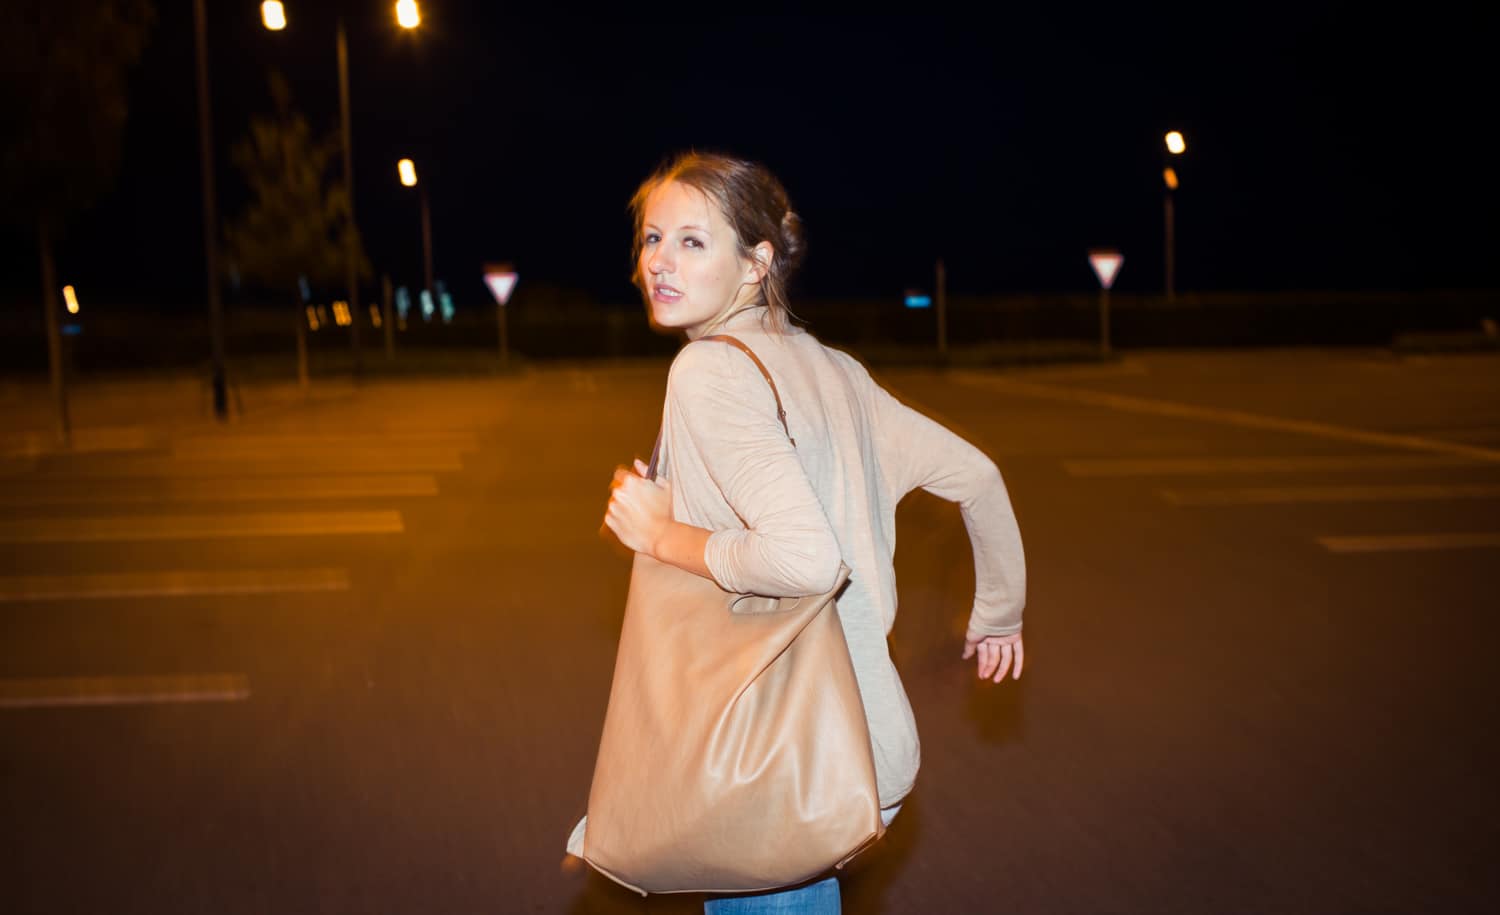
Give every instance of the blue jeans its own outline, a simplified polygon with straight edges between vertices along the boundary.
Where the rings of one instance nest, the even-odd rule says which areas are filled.
[[[705,901],[704,908],[705,915],[839,915],[842,907],[837,877],[829,877],[824,880],[789,890],[782,890],[759,894],[711,898]]]

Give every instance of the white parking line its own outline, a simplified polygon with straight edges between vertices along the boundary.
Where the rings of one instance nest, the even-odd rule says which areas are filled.
[[[347,591],[350,587],[349,571],[337,568],[207,571],[170,571],[115,573],[62,576],[24,576],[0,578],[0,602],[192,596]]]
[[[0,522],[0,543],[37,543],[219,539],[245,537],[396,533],[403,532],[402,514],[397,511],[349,511],[171,516],[146,515],[131,517],[94,518],[55,518]]]
[[[158,704],[245,701],[251,696],[248,679],[244,674],[200,674],[194,675],[114,677],[73,677],[18,679],[0,679],[0,708],[34,708]]]
[[[88,505],[207,501],[291,501],[386,497],[422,497],[438,495],[437,481],[433,475],[338,475],[319,477],[271,477],[218,480],[201,478],[136,480],[129,485],[110,485],[96,481],[87,484],[57,479],[33,479],[22,482],[0,483],[0,507],[83,504]]]
[[[1210,422],[1247,428],[1285,432],[1385,448],[1423,451],[1464,457],[1488,463],[1500,463],[1500,449],[1455,443],[1412,435],[1377,432],[1313,421],[1291,419],[1220,408],[1205,407],[1111,393],[1031,383],[962,371],[951,376],[960,383],[1036,398],[1102,407],[1120,411]]]
[[[1085,459],[1064,461],[1064,469],[1070,475],[1080,477],[1152,476],[1323,472],[1444,468],[1458,466],[1473,466],[1484,462],[1469,457],[1438,455],[1380,454],[1374,455],[1318,456],[1218,457],[1153,458],[1149,459]]]
[[[1443,550],[1485,548],[1500,548],[1500,533],[1487,532],[1473,533],[1464,532],[1404,535],[1352,536],[1330,536],[1317,538],[1317,542],[1330,552],[1339,554]]]
[[[1240,505],[1374,502],[1500,498],[1500,485],[1492,484],[1457,485],[1433,484],[1414,484],[1410,485],[1268,487],[1236,489],[1195,490],[1166,490],[1159,494],[1170,503],[1179,506],[1236,506]]]

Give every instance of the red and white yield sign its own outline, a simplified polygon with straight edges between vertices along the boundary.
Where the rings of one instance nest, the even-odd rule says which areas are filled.
[[[505,306],[513,291],[518,279],[518,275],[509,263],[493,263],[484,265],[484,280],[499,306]]]
[[[1106,290],[1111,288],[1117,274],[1123,263],[1123,256],[1119,251],[1112,249],[1091,249],[1089,253],[1089,261],[1102,287]]]

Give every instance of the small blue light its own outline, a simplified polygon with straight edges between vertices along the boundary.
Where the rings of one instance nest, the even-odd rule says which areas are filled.
[[[433,297],[431,291],[424,289],[420,292],[421,308],[424,322],[430,321],[434,313],[435,309]]]
[[[397,289],[395,293],[395,307],[401,321],[405,321],[411,306],[410,294],[406,287],[402,286]]]
[[[905,307],[912,309],[922,309],[931,307],[932,303],[931,296],[923,294],[907,294],[905,297]]]
[[[61,333],[65,336],[79,336],[82,332],[82,325],[75,323],[68,323],[61,326]]]

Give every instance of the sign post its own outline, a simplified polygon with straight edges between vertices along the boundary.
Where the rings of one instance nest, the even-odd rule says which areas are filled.
[[[938,348],[940,362],[946,363],[948,356],[946,294],[946,274],[943,259],[938,259],[936,263],[936,301]]]
[[[1100,283],[1100,357],[1108,357],[1111,353],[1109,310],[1109,292],[1123,262],[1123,255],[1116,249],[1091,249],[1088,256],[1091,265]]]
[[[484,265],[484,278],[487,286],[497,302],[497,317],[500,358],[502,367],[508,366],[508,334],[506,306],[518,280],[518,275],[510,263],[492,263]]]

